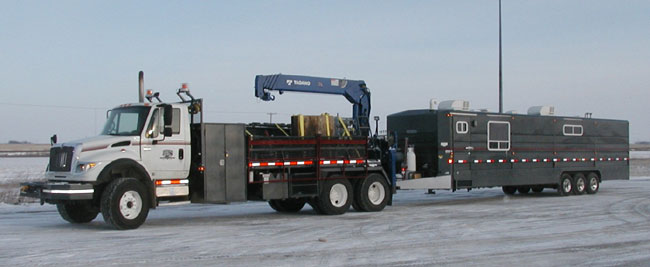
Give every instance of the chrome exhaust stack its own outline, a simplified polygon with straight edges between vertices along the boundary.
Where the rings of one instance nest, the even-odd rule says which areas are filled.
[[[139,103],[144,103],[144,75],[143,71],[140,71],[139,74]]]

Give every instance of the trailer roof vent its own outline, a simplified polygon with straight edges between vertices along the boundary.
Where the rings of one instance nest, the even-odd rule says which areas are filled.
[[[450,110],[465,111],[469,111],[469,101],[463,100],[446,100],[448,101],[443,101],[439,103],[438,108],[440,110]]]
[[[431,98],[429,104],[430,104],[429,107],[430,110],[435,110],[437,105],[438,105],[438,103],[437,99]]]
[[[528,109],[528,115],[537,115],[550,116],[554,115],[554,107],[552,106],[533,106]]]
[[[510,110],[505,112],[507,114],[518,114],[520,113],[516,110]]]

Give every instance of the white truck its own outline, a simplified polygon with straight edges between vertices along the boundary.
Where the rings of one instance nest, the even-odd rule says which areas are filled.
[[[393,190],[391,183],[377,156],[370,156],[368,137],[329,137],[263,136],[256,133],[257,128],[241,124],[204,123],[202,116],[202,100],[193,98],[185,84],[176,93],[182,100],[177,103],[162,103],[157,94],[147,93],[148,103],[142,101],[142,78],[141,74],[141,102],[121,105],[110,110],[105,126],[99,136],[52,145],[47,173],[47,182],[22,183],[21,196],[39,198],[41,202],[55,204],[62,218],[72,223],[86,223],[92,221],[101,212],[106,223],[117,229],[134,229],[143,224],[150,209],[169,201],[190,201],[194,203],[224,203],[253,200],[269,201],[270,207],[281,212],[298,212],[308,202],[319,214],[342,214],[352,206],[360,211],[380,211],[391,202]]]

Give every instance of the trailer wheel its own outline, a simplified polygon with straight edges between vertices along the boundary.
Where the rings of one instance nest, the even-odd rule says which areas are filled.
[[[353,197],[353,192],[351,183],[346,179],[339,179],[335,180],[329,180],[325,181],[322,190],[319,195],[315,200],[315,210],[321,214],[330,215],[336,215],[345,213],[350,207]]]
[[[598,192],[599,188],[599,181],[600,181],[599,177],[595,172],[594,174],[593,172],[588,174],[586,179],[587,183],[586,192],[589,194],[595,194]]]
[[[521,194],[526,194],[530,192],[531,188],[532,187],[526,186],[521,186],[517,188],[517,191]]]
[[[532,186],[531,189],[534,193],[539,193],[543,191],[544,190],[544,186],[538,185],[534,185],[536,186]]]
[[[304,199],[300,199],[292,198],[291,199],[277,200],[269,200],[269,205],[275,210],[279,212],[288,213],[295,213],[301,210],[304,206],[306,202]]]
[[[558,191],[559,195],[564,196],[570,195],[572,193],[573,189],[573,183],[571,175],[565,173],[561,175],[559,184],[558,185]]]
[[[92,206],[92,203],[89,201],[72,201],[68,202],[62,203],[57,204],[57,210],[62,218],[68,222],[77,224],[80,223],[86,223],[90,222],[96,218],[99,212],[97,208]]]
[[[145,186],[140,182],[133,178],[120,178],[111,182],[106,188],[102,195],[101,202],[101,212],[106,223],[118,230],[133,229],[137,228],[145,222],[148,213],[150,205]]]
[[[574,182],[573,189],[574,194],[579,195],[580,195],[584,194],[586,190],[587,184],[585,177],[582,173],[576,173],[573,178]]]
[[[382,175],[378,174],[371,174],[357,185],[354,191],[354,201],[361,211],[365,211],[374,212],[383,210],[388,202],[390,190],[388,184]]]
[[[502,188],[503,192],[507,195],[514,195],[516,193],[517,189],[516,187],[512,186],[502,186]]]

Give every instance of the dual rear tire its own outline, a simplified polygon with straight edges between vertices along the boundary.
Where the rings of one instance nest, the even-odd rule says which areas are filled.
[[[356,211],[374,212],[383,210],[388,203],[391,194],[390,189],[386,180],[382,175],[374,173],[353,185],[348,179],[342,179],[328,180],[324,182],[318,197],[312,199],[309,203],[317,213],[327,215],[335,215],[342,214],[349,210],[352,205]]]

